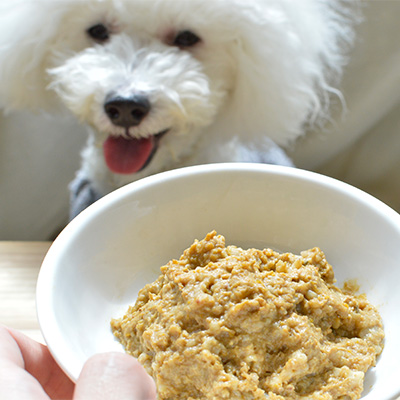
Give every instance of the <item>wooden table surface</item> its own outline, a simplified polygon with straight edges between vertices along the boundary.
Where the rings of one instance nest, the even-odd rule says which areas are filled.
[[[36,305],[35,298],[36,284],[38,275],[42,261],[52,242],[14,242],[0,241],[0,323],[17,329],[36,340],[43,342],[38,323],[36,313]]]

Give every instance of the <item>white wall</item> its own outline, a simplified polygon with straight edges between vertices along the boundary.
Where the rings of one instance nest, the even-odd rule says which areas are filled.
[[[48,240],[65,224],[68,218],[68,210],[69,196],[67,187],[79,165],[80,150],[86,140],[86,131],[75,122],[71,123],[61,119],[53,120],[43,116],[33,115],[29,113],[18,113],[7,116],[0,116],[0,240]]]

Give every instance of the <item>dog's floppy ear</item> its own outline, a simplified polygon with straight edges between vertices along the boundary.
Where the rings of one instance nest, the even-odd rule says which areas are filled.
[[[46,1],[37,2],[30,0],[14,1],[0,0],[0,106],[6,110],[11,110],[20,108],[39,109],[47,109],[54,101],[53,94],[47,89],[46,66],[51,41],[57,30],[57,17],[58,13],[53,13],[53,9],[49,12]]]
[[[292,2],[285,8],[285,1],[279,2],[263,2],[268,5],[263,15],[258,8],[257,15],[242,15],[239,33],[233,46],[233,55],[237,62],[237,83],[233,98],[233,110],[241,110],[239,118],[236,123],[247,137],[253,133],[264,132],[280,146],[285,146],[302,133],[305,124],[325,114],[329,96],[332,92],[337,93],[332,87],[331,77],[334,81],[340,74],[344,61],[343,54],[352,38],[352,30],[344,19],[322,2],[315,1],[299,2]]]

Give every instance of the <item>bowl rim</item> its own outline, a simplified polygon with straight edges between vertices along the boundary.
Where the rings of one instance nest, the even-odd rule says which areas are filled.
[[[383,214],[400,222],[400,214],[381,200],[363,190],[343,181],[320,173],[293,167],[270,164],[254,163],[232,162],[214,163],[184,167],[166,171],[142,178],[127,184],[107,194],[85,209],[66,225],[55,239],[46,256],[52,249],[54,243],[61,238],[71,234],[85,219],[89,219],[104,208],[106,208],[122,197],[140,189],[145,189],[145,188],[166,180],[173,180],[183,176],[226,171],[233,172],[240,172],[247,171],[260,173],[266,173],[299,179],[330,188],[335,188],[338,192],[345,193],[347,197],[357,198],[363,203],[373,206]]]
[[[385,203],[362,190],[339,180],[319,173],[297,168],[275,165],[252,163],[216,163],[179,168],[163,172],[143,178],[128,184],[104,196],[79,214],[64,228],[52,243],[42,263],[39,273],[36,286],[36,307],[37,317],[42,335],[53,357],[68,376],[75,382],[78,378],[77,374],[71,372],[71,361],[65,361],[65,349],[59,349],[57,335],[61,334],[56,322],[54,309],[51,304],[52,294],[52,282],[59,267],[57,263],[59,251],[68,246],[74,235],[79,229],[82,224],[90,223],[99,213],[115,205],[121,198],[131,195],[136,192],[169,180],[174,180],[182,177],[208,174],[218,172],[251,172],[276,175],[298,179],[334,190],[373,209],[385,219],[391,222],[400,231],[400,215]],[[400,395],[400,388],[392,392],[390,398]]]

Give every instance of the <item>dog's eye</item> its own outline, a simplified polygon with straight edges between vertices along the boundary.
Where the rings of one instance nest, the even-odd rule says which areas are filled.
[[[104,42],[108,40],[110,35],[108,29],[105,25],[101,24],[96,24],[87,30],[88,35],[93,39],[98,42]]]
[[[174,45],[183,48],[190,47],[195,45],[202,40],[194,33],[188,30],[186,30],[178,33],[173,42]]]

